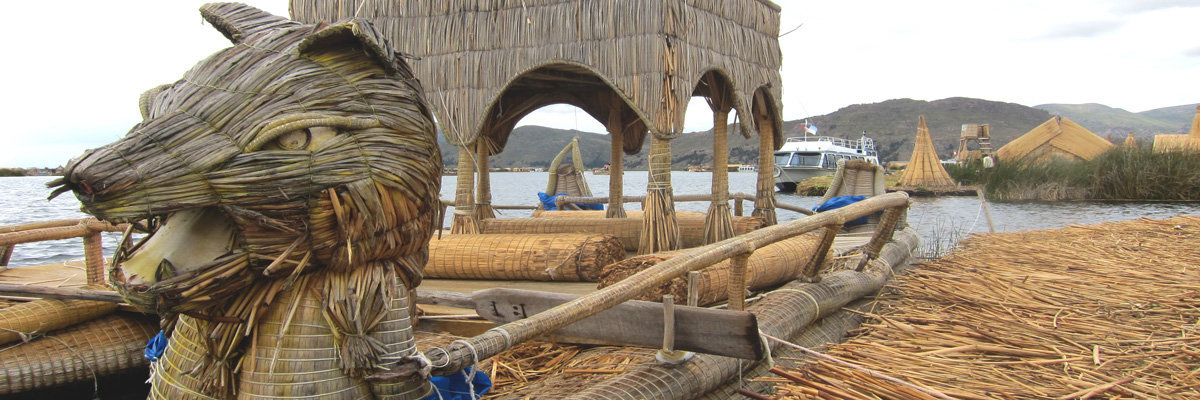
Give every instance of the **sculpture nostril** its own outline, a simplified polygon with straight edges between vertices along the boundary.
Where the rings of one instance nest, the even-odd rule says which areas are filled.
[[[77,190],[84,194],[90,195],[94,194],[93,188],[84,180],[78,181]]]

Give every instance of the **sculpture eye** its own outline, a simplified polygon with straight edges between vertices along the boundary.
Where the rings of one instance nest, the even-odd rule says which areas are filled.
[[[289,132],[279,136],[275,141],[282,150],[298,150],[305,149],[309,146],[311,139],[311,135],[308,128]]]
[[[274,146],[268,145],[268,148],[280,150],[307,150],[312,151],[321,144],[337,135],[338,131],[336,128],[323,126],[316,126],[288,132],[281,135],[275,139]]]

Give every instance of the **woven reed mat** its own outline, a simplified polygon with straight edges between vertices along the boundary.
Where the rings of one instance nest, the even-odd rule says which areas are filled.
[[[10,306],[0,305],[0,344],[21,340],[22,336],[26,336],[43,333],[67,327],[105,315],[116,309],[117,304],[109,302],[78,300],[37,299],[32,301],[17,303]]]
[[[403,380],[390,384],[371,384],[353,376],[344,370],[339,358],[340,348],[320,300],[308,294],[325,284],[321,279],[331,279],[332,273],[301,276],[294,288],[285,292],[267,309],[255,331],[252,342],[240,363],[237,379],[238,398],[283,398],[313,396],[328,399],[418,399],[429,391],[428,383],[417,380]],[[151,397],[165,399],[198,397],[195,390],[201,383],[185,372],[198,366],[203,355],[195,350],[203,347],[205,321],[181,316],[165,355],[155,367]],[[396,287],[396,296],[375,331],[366,334],[382,346],[382,366],[416,353],[406,292],[399,282]]]
[[[832,349],[830,355],[955,398],[971,399],[1124,398],[1155,399],[1200,399],[1200,267],[1200,217],[1179,217],[1166,220],[1141,220],[1050,230],[982,235],[965,240],[954,253],[911,271],[880,299],[881,305],[864,335]],[[778,395],[786,399],[815,399],[817,390],[824,399],[935,398],[930,395],[846,367],[822,361],[792,372],[797,381],[776,378]]]
[[[157,323],[139,315],[114,314],[98,319],[51,332],[44,337],[0,350],[0,396],[78,382],[87,381],[144,367],[147,363],[143,356],[145,344],[158,330]]]
[[[423,274],[429,278],[562,281],[596,281],[603,266],[623,259],[625,255],[624,245],[615,236],[596,234],[480,234],[476,235],[448,235],[430,240],[430,257]]]
[[[749,290],[758,290],[774,286],[796,279],[815,253],[820,241],[820,235],[816,232],[810,232],[757,249],[748,259],[745,280]],[[731,272],[730,261],[725,260],[700,271],[698,282],[699,290],[698,304],[702,306],[718,303],[728,298],[727,285]],[[634,257],[603,267],[599,281],[599,288],[607,287],[679,254],[679,252],[665,252]],[[674,294],[677,303],[686,304],[688,289],[686,278],[682,277],[674,279],[651,291],[636,298],[648,301],[661,301],[664,294]]]

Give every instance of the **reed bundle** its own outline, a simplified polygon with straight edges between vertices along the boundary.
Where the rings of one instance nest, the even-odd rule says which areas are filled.
[[[748,289],[753,291],[779,285],[814,272],[822,266],[810,266],[810,261],[814,257],[822,236],[816,232],[811,232],[777,242],[754,251],[747,261],[745,282]],[[698,282],[698,305],[705,306],[715,304],[728,299],[727,289],[732,271],[730,260],[724,260],[700,271]],[[609,286],[641,271],[676,256],[679,252],[666,252],[634,257],[605,266],[600,275],[599,284],[600,288]],[[661,301],[663,294],[674,294],[677,303],[685,304],[688,297],[688,286],[686,278],[682,277],[668,282],[657,289],[643,294],[636,299],[650,301]],[[816,267],[811,271],[805,271],[805,267]]]
[[[1076,160],[1089,160],[1115,147],[1112,143],[1096,135],[1082,126],[1069,119],[1057,115],[998,149],[996,155],[1000,161],[1017,161],[1034,162],[1045,161],[1055,157]]]
[[[48,388],[69,383],[90,381],[139,368],[144,368],[147,362],[143,356],[144,345],[158,331],[155,323],[140,316],[115,314],[50,332],[46,337],[4,349],[0,354],[0,395],[10,395],[36,389]]]
[[[480,234],[476,235],[448,235],[430,241],[430,259],[424,270],[425,276],[430,278],[559,281],[596,281],[603,266],[624,259],[625,249],[620,240],[613,236],[598,234]]]
[[[642,232],[643,220],[632,218],[551,218],[501,219],[482,220],[483,227],[482,231],[486,234],[531,234],[586,233],[612,235],[620,239],[626,250],[637,251]],[[700,215],[685,215],[677,219],[683,246],[687,248],[703,245],[704,216]],[[740,235],[763,227],[765,223],[758,217],[733,217],[735,233]]]
[[[0,345],[26,338],[32,339],[36,335],[78,324],[110,313],[118,307],[115,303],[98,301],[40,299],[4,307],[0,306]]]
[[[1200,256],[1194,246],[1200,239],[1200,217],[1181,217],[1165,220],[1141,220],[1048,230],[978,236],[963,241],[956,252],[898,279],[895,290],[881,299],[881,307],[865,335],[833,348],[831,355],[956,399],[1197,398],[1200,392],[1200,335],[1195,334],[1195,322],[1200,319],[1200,289],[1195,278]],[[821,362],[790,372],[788,383],[777,386],[780,396],[789,399],[929,399],[935,396],[839,365]]]

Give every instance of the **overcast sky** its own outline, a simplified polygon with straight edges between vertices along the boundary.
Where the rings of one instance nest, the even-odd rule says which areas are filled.
[[[901,98],[929,100],[960,96],[1033,105],[1048,103],[1099,103],[1136,112],[1200,101],[1200,38],[1194,25],[1200,20],[1200,0],[1016,0],[994,1],[933,0],[782,0],[782,31],[800,27],[780,39],[784,55],[784,118],[788,120],[829,113],[845,106]],[[2,73],[4,129],[0,130],[0,167],[58,166],[87,149],[119,139],[138,120],[137,97],[145,89],[174,81],[199,60],[229,45],[225,38],[202,21],[197,9],[204,1],[114,0],[102,1],[16,2],[6,5],[9,18],[0,28],[7,41]],[[601,126],[584,113],[568,106],[551,106],[526,118],[522,123],[601,132]],[[693,102],[686,129],[709,129],[712,119],[703,103]],[[246,2],[279,15],[287,15],[287,0]]]

